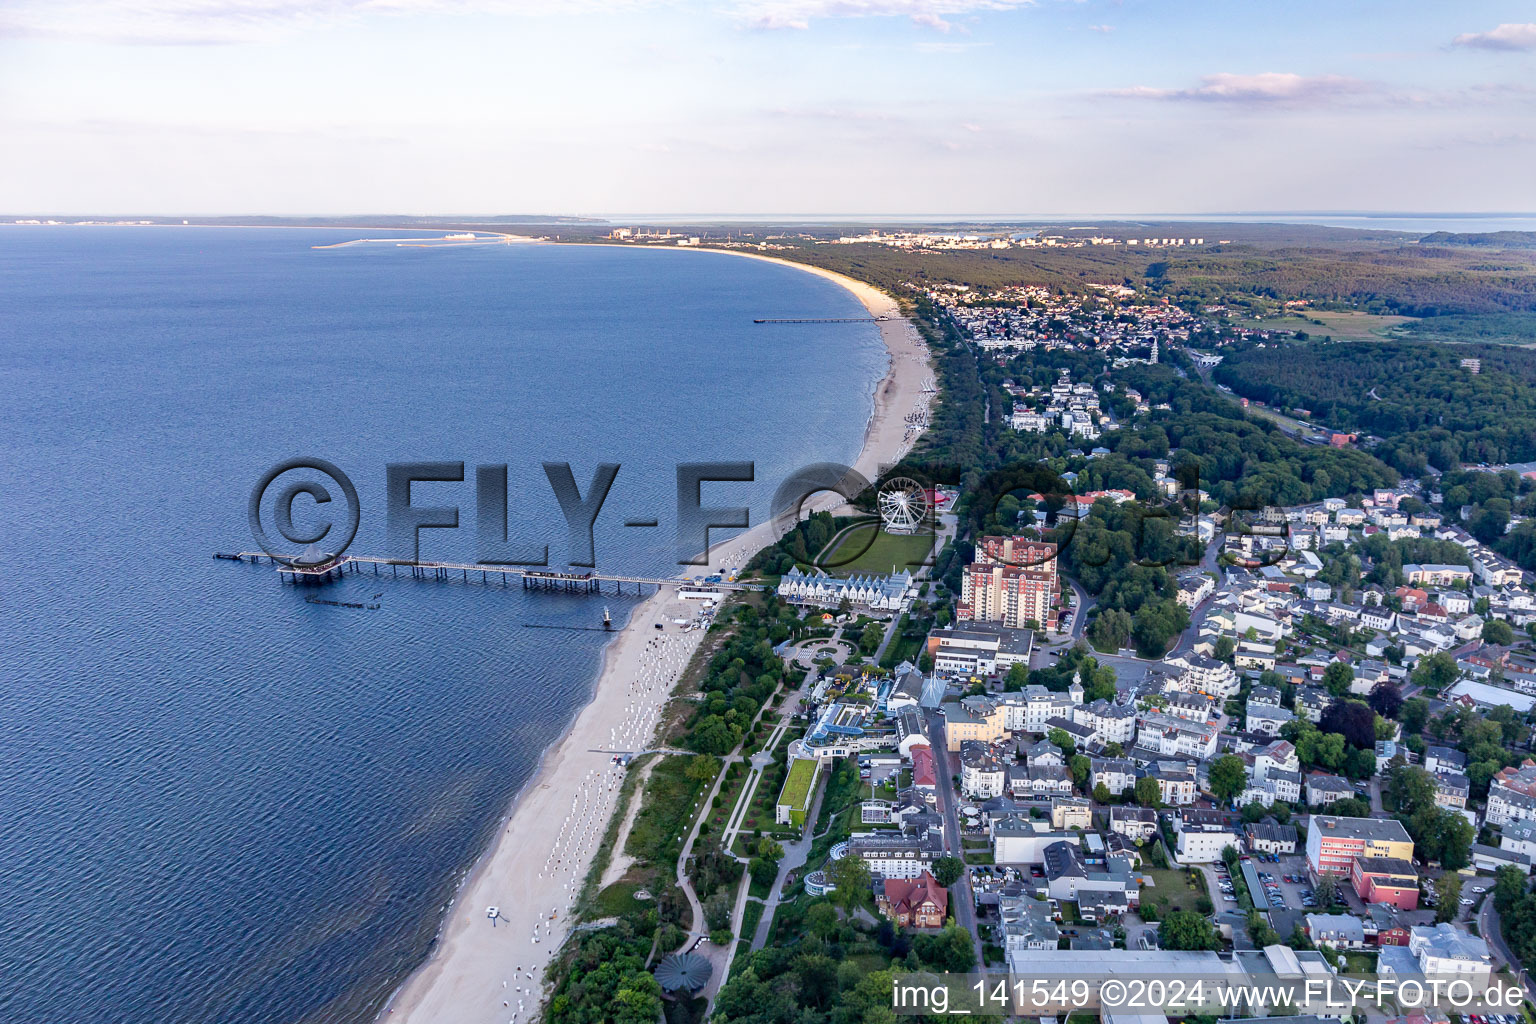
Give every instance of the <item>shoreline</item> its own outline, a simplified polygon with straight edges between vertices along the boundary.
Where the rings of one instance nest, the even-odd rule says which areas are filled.
[[[601,667],[587,702],[564,732],[546,747],[530,780],[514,795],[497,825],[498,831],[460,880],[424,961],[399,983],[375,1019],[423,1024],[523,1022],[540,1013],[545,969],[568,936],[574,906],[599,844],[617,810],[617,798],[627,767],[613,765],[609,750],[648,749],[661,714],[705,631],[655,630],[678,602],[674,591],[663,589],[636,605],[626,626],[605,647]],[[932,398],[921,389],[932,372],[926,347],[912,322],[901,317],[895,297],[835,272],[759,254],[702,248],[685,250],[759,259],[819,275],[851,292],[873,316],[892,317],[877,324],[889,361],[873,392],[873,405],[854,468],[871,481],[910,448],[906,414]],[[689,576],[743,564],[778,537],[772,518],[711,547],[708,569],[692,567]],[[838,506],[842,500],[822,493],[806,503],[813,508]],[[491,905],[500,911],[495,922],[486,917]]]

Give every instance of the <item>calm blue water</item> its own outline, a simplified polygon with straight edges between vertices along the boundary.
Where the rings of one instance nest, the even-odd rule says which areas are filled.
[[[461,530],[423,533],[423,559],[474,560],[474,464],[510,463],[513,529],[564,556],[564,525],[539,463],[570,460],[583,490],[597,461],[623,464],[596,532],[599,566],[671,574],[676,461],[756,459],[759,483],[706,485],[705,504],[753,504],[760,520],[777,481],[800,463],[855,455],[886,358],[872,325],[756,326],[753,315],[858,315],[861,307],[837,286],[789,268],[715,255],[558,247],[310,249],[350,234],[299,230],[0,228],[0,784],[0,1021],[233,1022],[361,1020],[424,955],[458,877],[493,832],[506,804],[589,695],[603,644],[601,633],[524,627],[530,622],[596,625],[604,603],[623,616],[635,600],[524,594],[522,590],[350,576],[323,596],[380,604],[376,612],[315,605],[265,567],[211,560],[211,551],[252,548],[244,505],[260,473],[291,455],[321,455],[356,481],[364,514],[354,553],[382,552],[385,462],[442,458],[469,463],[466,483],[417,485],[416,503],[460,505]],[[660,529],[623,529],[622,519],[653,514]]]

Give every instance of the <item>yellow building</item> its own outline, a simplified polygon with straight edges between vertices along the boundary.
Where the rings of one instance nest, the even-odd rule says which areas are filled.
[[[957,702],[945,702],[940,709],[945,718],[946,749],[952,753],[958,753],[961,744],[968,741],[976,741],[990,744],[1003,739],[1008,735],[1004,727],[1005,715],[1002,707],[985,698],[976,697]]]

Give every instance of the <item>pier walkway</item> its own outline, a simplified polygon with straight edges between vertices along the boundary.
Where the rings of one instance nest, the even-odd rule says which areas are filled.
[[[760,584],[703,581],[684,576],[663,578],[618,573],[584,572],[558,572],[524,567],[413,561],[380,557],[345,555],[335,561],[314,566],[297,566],[290,564],[293,556],[275,557],[264,552],[215,553],[214,557],[223,560],[275,564],[284,583],[320,583],[349,574],[367,573],[451,582],[511,583],[520,582],[525,589],[560,590],[576,593],[602,593],[605,584],[611,584],[614,593],[623,593],[625,585],[634,585],[636,593],[643,593],[645,587],[686,587],[697,591],[736,592],[762,589]]]

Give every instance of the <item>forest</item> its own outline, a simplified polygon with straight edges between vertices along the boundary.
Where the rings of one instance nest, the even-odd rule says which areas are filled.
[[[1373,452],[1402,472],[1419,475],[1428,467],[1447,472],[1466,464],[1495,464],[1536,460],[1536,351],[1500,346],[1453,346],[1404,342],[1354,343],[1274,342],[1232,347],[1214,373],[1215,380],[1242,395],[1281,409],[1309,409],[1312,418],[1337,430],[1381,437]],[[1479,374],[1460,366],[1470,356],[1482,361]]]

